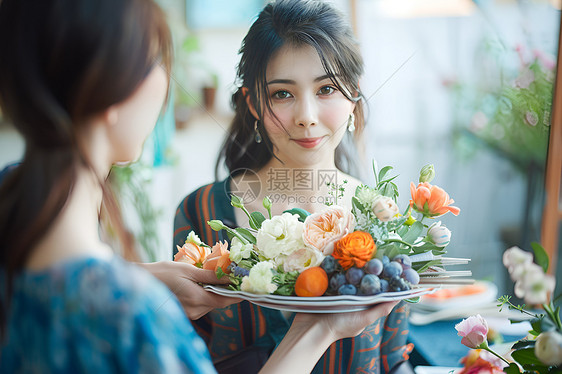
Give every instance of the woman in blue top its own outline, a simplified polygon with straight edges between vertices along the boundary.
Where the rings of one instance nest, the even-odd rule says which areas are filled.
[[[0,8],[0,104],[3,112],[26,139],[26,151],[21,164],[7,175],[0,186],[0,366],[1,373],[72,373],[83,372],[210,373],[215,372],[202,339],[194,331],[173,294],[146,271],[115,256],[111,248],[100,240],[98,222],[102,201],[116,231],[123,233],[115,205],[104,184],[112,164],[137,159],[144,141],[152,129],[166,96],[170,58],[170,36],[162,11],[150,0],[1,0]],[[299,315],[284,341],[265,367],[263,372],[294,372],[309,370],[333,340],[359,333],[369,322],[389,312],[393,305],[388,304],[371,310],[346,316]],[[125,239],[122,244],[126,250],[129,244]]]
[[[336,203],[351,208],[351,199],[360,181],[350,174],[357,174],[357,143],[364,127],[364,101],[358,84],[363,72],[363,62],[358,45],[345,18],[327,2],[306,0],[277,0],[266,5],[243,39],[237,73],[237,89],[232,98],[235,113],[217,164],[217,169],[225,164],[229,173],[229,178],[202,187],[188,195],[180,204],[175,216],[174,245],[182,246],[191,229],[205,242],[212,245],[224,235],[212,231],[205,222],[216,219],[231,225],[249,227],[244,212],[229,205],[229,196],[232,192],[242,198],[249,211],[264,211],[261,202],[266,195],[273,201],[272,214],[281,214],[285,209],[302,208],[310,212],[321,211],[331,197],[330,192],[335,185],[344,185],[345,191]],[[257,368],[289,329],[290,318],[278,311],[242,302],[224,309],[216,309],[194,322],[198,332],[206,341],[219,370],[225,373],[243,369]],[[359,337],[334,342],[314,368],[314,373],[376,373],[408,368],[404,363],[414,347],[406,342],[408,332],[406,307],[402,304],[388,316],[369,326]]]

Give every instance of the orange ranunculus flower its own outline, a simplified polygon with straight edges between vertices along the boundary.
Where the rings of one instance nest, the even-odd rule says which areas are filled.
[[[174,257],[174,261],[183,262],[191,264],[197,267],[202,268],[205,261],[211,252],[208,247],[198,246],[195,244],[190,242],[185,244],[181,247],[177,246],[178,252]]]
[[[376,246],[372,237],[369,233],[361,231],[356,231],[347,235],[335,243],[333,253],[333,257],[338,260],[342,267],[346,270],[354,266],[361,268],[371,259],[376,252]]]
[[[459,207],[449,206],[454,202],[444,190],[438,186],[434,186],[426,182],[420,183],[416,187],[412,181],[410,186],[412,199],[410,202],[412,208],[428,217],[433,217],[440,216],[448,212],[458,215],[460,211]]]
[[[213,246],[211,250],[211,254],[207,257],[203,264],[203,269],[211,270],[216,271],[220,267],[224,273],[228,273],[228,266],[230,265],[231,261],[229,257],[230,253],[228,249],[228,244],[225,240],[224,242],[218,242]]]
[[[465,357],[463,357],[460,361],[464,366],[462,370],[457,373],[459,374],[499,374],[503,373],[502,367],[505,366],[502,361],[486,351],[479,349],[471,349]]]

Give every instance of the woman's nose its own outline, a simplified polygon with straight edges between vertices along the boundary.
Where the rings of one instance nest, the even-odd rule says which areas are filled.
[[[308,128],[309,127],[318,124],[318,111],[317,104],[315,98],[309,97],[303,97],[298,102],[295,115],[295,121],[297,126]]]

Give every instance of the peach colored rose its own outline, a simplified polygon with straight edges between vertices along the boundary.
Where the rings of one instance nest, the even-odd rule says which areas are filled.
[[[206,269],[216,271],[220,267],[224,273],[229,273],[228,268],[231,262],[229,257],[230,253],[228,249],[228,244],[225,240],[224,242],[218,242],[212,247],[210,255],[206,259],[203,264],[203,269]]]
[[[499,374],[503,373],[503,367],[505,366],[501,360],[484,350],[480,349],[474,349],[469,351],[467,355],[460,360],[460,361],[464,366],[462,370],[456,374]]]
[[[376,252],[376,246],[372,237],[370,234],[362,231],[356,231],[347,235],[335,243],[333,253],[333,257],[338,260],[341,266],[346,270],[355,265],[360,268],[364,266],[366,262],[370,260]]]
[[[386,222],[390,220],[394,217],[399,214],[399,209],[397,205],[392,198],[385,196],[379,196],[375,201],[372,211],[379,220],[383,222]]]
[[[174,261],[183,262],[191,264],[200,268],[202,268],[205,261],[210,254],[211,253],[210,248],[196,245],[190,242],[185,244],[181,247],[177,246],[178,252],[174,257]]]
[[[434,186],[426,182],[422,183],[419,183],[417,188],[412,181],[410,186],[412,199],[410,202],[412,208],[428,217],[440,216],[448,212],[458,215],[460,211],[459,207],[449,206],[454,202],[444,190],[437,186]]]
[[[355,220],[353,215],[350,211],[338,206],[333,205],[319,213],[314,213],[307,217],[304,223],[303,238],[305,244],[320,251],[324,255],[328,255],[332,254],[334,247],[334,243],[354,230],[355,224]]]

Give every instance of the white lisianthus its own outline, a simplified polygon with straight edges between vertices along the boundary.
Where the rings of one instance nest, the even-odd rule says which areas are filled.
[[[192,243],[198,246],[200,246],[203,244],[200,238],[196,235],[194,231],[190,231],[185,241],[185,244]]]
[[[385,196],[379,196],[374,202],[372,210],[375,215],[380,221],[385,222],[389,221],[399,213],[399,209],[397,205],[393,199],[389,197]]]
[[[254,265],[250,270],[249,275],[243,277],[241,285],[241,291],[259,294],[271,294],[277,289],[277,285],[273,283],[273,270],[274,266],[272,262],[267,261],[263,261]]]
[[[301,272],[311,267],[319,266],[324,258],[324,255],[318,250],[314,248],[306,247],[297,250],[292,253],[283,260],[283,268],[285,272],[297,271]]]
[[[267,259],[274,259],[280,256],[288,256],[293,252],[305,246],[302,236],[304,224],[298,220],[298,215],[294,215],[289,213],[283,213],[282,215],[273,217],[264,221],[256,236],[258,249],[261,255]]]
[[[549,297],[553,292],[555,287],[555,281],[553,276],[545,274],[543,270],[540,266],[533,263],[531,263],[524,266],[524,272],[520,279],[515,283],[514,292],[517,297],[524,299],[525,303],[530,304],[543,304],[547,302]]]
[[[377,199],[381,196],[378,192],[371,188],[365,185],[361,185],[356,192],[355,196],[359,202],[369,210],[372,210],[375,203]]]
[[[533,257],[532,253],[523,250],[516,246],[513,246],[505,251],[502,258],[503,264],[507,268],[509,273],[512,280],[516,282],[521,279],[527,269],[529,264],[533,263]]]
[[[547,365],[552,365],[557,366],[562,364],[562,335],[555,331],[542,332],[537,338],[535,345],[535,354],[538,359],[543,363]]]
[[[446,227],[441,225],[441,220],[432,224],[428,230],[428,236],[432,243],[439,247],[445,247],[449,244],[451,237],[451,231]]]
[[[237,237],[233,237],[231,243],[230,250],[230,254],[229,256],[231,261],[238,263],[242,260],[250,257],[253,248],[253,244],[243,244]]]

